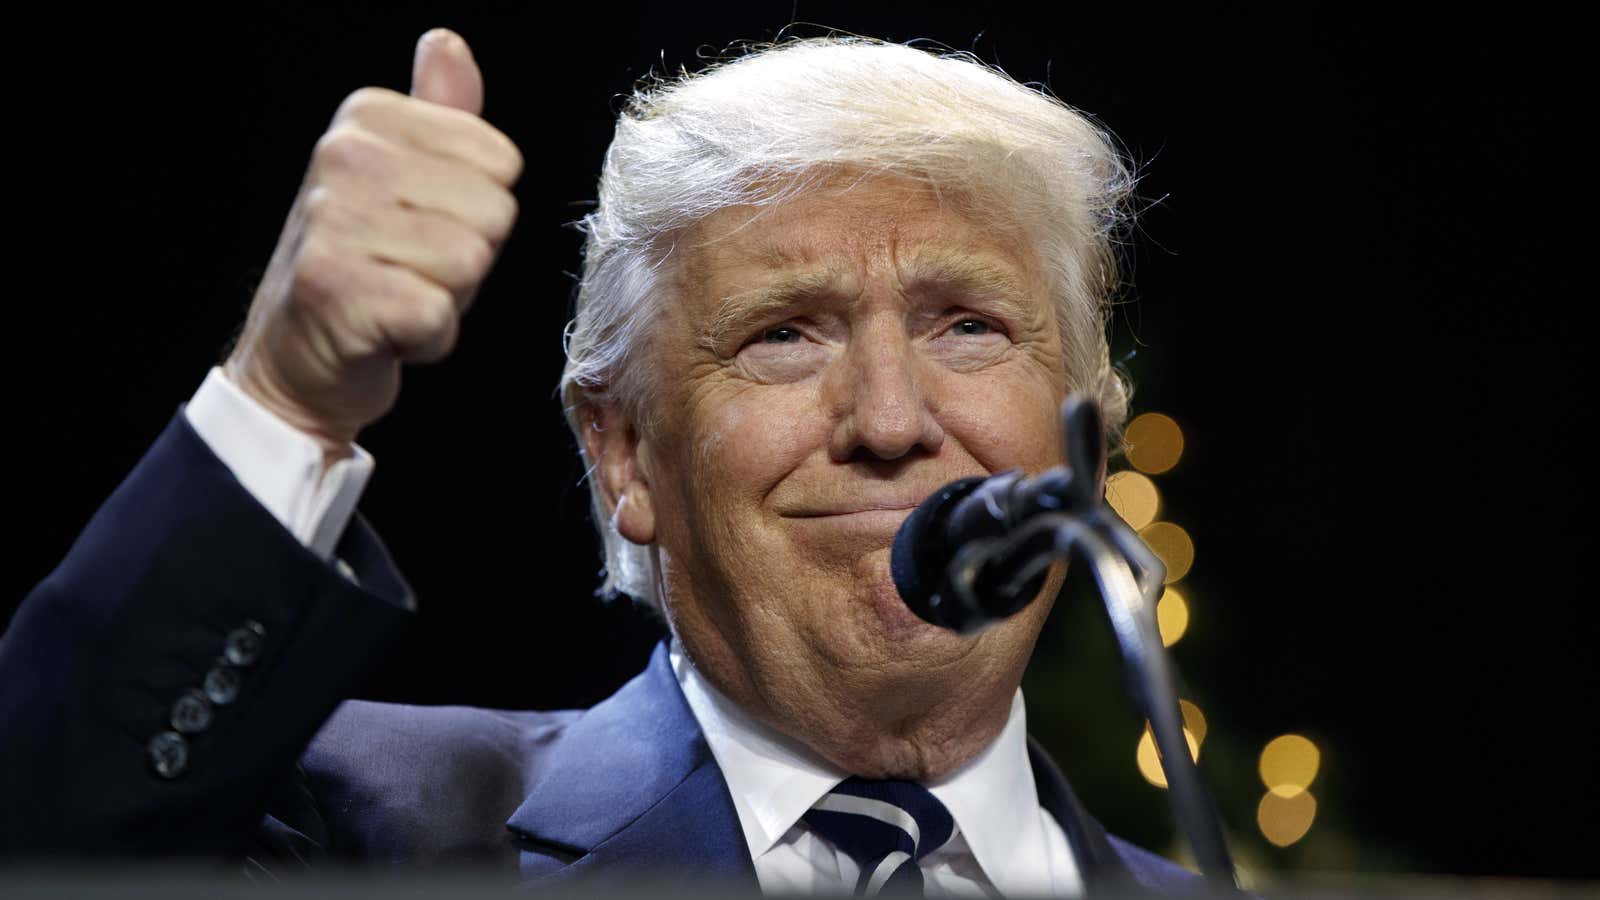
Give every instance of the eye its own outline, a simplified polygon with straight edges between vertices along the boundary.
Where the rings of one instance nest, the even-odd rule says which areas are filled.
[[[954,333],[962,335],[981,335],[988,334],[994,331],[993,327],[987,322],[981,319],[969,318],[958,322],[951,328]]]
[[[788,324],[775,325],[753,330],[745,343],[730,362],[741,376],[762,384],[781,384],[797,382],[813,375],[826,364],[831,352],[804,321],[793,321]]]
[[[783,344],[799,342],[802,338],[799,332],[793,328],[781,326],[767,329],[762,333],[761,342],[768,344]]]

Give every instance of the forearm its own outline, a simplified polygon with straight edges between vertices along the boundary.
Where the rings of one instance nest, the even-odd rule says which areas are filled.
[[[4,844],[16,854],[133,853],[212,855],[236,850],[257,822],[268,791],[289,769],[329,713],[369,671],[409,617],[410,592],[375,536],[357,516],[335,548],[356,578],[342,577],[260,506],[179,414],[90,523],[59,567],[31,593],[0,643],[0,766],[6,785]],[[193,690],[205,694],[207,677],[215,668],[235,676],[237,693],[224,704],[208,698],[209,722],[187,734],[173,725],[174,705]],[[242,628],[259,634],[253,653],[228,655],[228,639]],[[160,741],[165,753],[152,758],[152,741]]]

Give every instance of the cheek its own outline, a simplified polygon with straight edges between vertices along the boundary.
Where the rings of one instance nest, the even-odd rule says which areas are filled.
[[[768,515],[762,505],[775,486],[798,468],[819,446],[818,434],[826,434],[813,398],[807,398],[798,386],[742,386],[736,390],[709,392],[684,407],[671,439],[678,449],[672,472],[663,472],[668,508],[663,509],[657,536],[669,561],[669,580],[677,570],[674,594],[721,619],[724,631],[754,628],[753,623],[734,624],[754,616],[758,621],[781,608],[775,598],[782,598],[792,559],[777,519]]]
[[[1034,473],[1062,462],[1063,452],[1059,409],[1066,393],[1041,378],[979,378],[967,377],[952,387],[950,395],[954,401],[943,412],[944,426],[986,470],[995,471],[1018,467]]]
[[[748,512],[752,504],[759,503],[778,482],[801,465],[820,446],[825,446],[826,424],[816,405],[815,390],[803,385],[741,385],[721,395],[702,398],[689,417],[693,424],[687,436],[693,462],[692,480],[701,498],[715,498],[716,514]],[[734,503],[741,509],[728,509]]]

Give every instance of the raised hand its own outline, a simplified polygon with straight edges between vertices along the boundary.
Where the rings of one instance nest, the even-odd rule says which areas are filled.
[[[510,189],[523,169],[522,155],[508,137],[479,117],[483,100],[483,78],[464,39],[446,29],[433,29],[417,43],[410,96],[375,86],[354,91],[342,104],[319,142],[237,344],[223,367],[229,379],[281,418],[316,438],[330,457],[344,455],[360,430],[389,411],[399,393],[401,363],[439,361],[454,349],[460,322],[516,220],[517,205]]]

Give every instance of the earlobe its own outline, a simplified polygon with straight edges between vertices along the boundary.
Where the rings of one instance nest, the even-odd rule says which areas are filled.
[[[629,485],[622,495],[613,515],[613,523],[621,535],[632,543],[646,545],[653,543],[655,539],[655,517],[648,487],[641,487],[637,482]]]
[[[649,481],[641,464],[639,436],[636,427],[615,406],[585,404],[580,416],[583,443],[592,478],[597,479],[611,522],[626,539],[637,544],[651,544],[655,539],[655,519]]]

